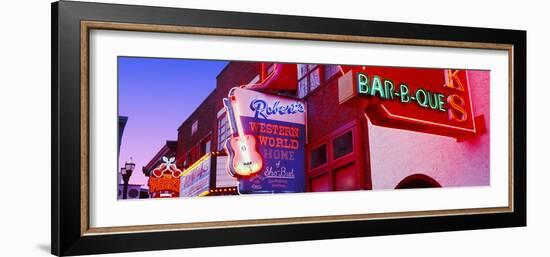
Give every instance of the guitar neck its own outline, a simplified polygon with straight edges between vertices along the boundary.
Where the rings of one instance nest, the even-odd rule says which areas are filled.
[[[240,120],[238,120],[236,113],[235,115],[235,110],[233,107],[232,102],[229,98],[224,98],[223,100],[224,108],[225,106],[227,112],[228,118],[230,124],[230,128],[232,135],[236,135],[240,137],[241,137],[242,132],[239,125],[240,125]]]

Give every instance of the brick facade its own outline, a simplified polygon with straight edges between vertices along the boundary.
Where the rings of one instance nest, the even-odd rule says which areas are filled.
[[[218,149],[218,134],[217,127],[218,119],[217,114],[223,107],[222,99],[227,96],[230,89],[250,82],[253,78],[259,74],[260,64],[255,62],[230,62],[220,73],[216,79],[216,87],[209,95],[186,120],[182,123],[178,129],[178,143],[176,163],[180,167],[188,167],[195,161],[205,154],[205,144],[210,140],[210,151],[219,151],[224,149]],[[198,128],[196,133],[191,133],[192,128],[194,121],[198,121]],[[198,156],[194,152],[198,151]]]
[[[349,104],[339,104],[338,80],[342,74],[341,69],[335,70],[333,65],[296,65],[296,69],[307,67],[305,75],[297,79],[298,83],[303,82],[303,78],[308,77],[308,84],[312,81],[310,76],[316,68],[318,73],[315,86],[309,85],[307,91],[302,91],[304,83],[297,91],[272,93],[293,97],[302,94],[307,106],[306,177],[307,191],[343,191],[363,189],[393,189],[414,178],[410,185],[416,185],[420,182],[434,181],[431,186],[487,185],[489,180],[489,173],[480,175],[474,172],[488,170],[489,136],[486,132],[473,139],[459,144],[453,139],[404,130],[387,128],[372,125],[366,115],[363,103]],[[216,78],[216,87],[188,118],[178,128],[176,163],[179,168],[187,168],[208,152],[223,151],[219,144],[219,121],[226,119],[222,101],[227,96],[230,89],[259,79],[262,67],[261,63],[253,62],[229,62]],[[489,85],[488,73],[478,72],[469,72],[475,115],[482,115],[489,120],[489,88],[483,85]],[[451,154],[455,157],[452,162],[448,160]],[[325,71],[333,76],[325,77]],[[196,124],[196,131],[192,132],[194,124]],[[421,152],[418,148],[419,144],[423,147]],[[461,170],[460,176],[454,171]],[[425,158],[433,154],[434,158]]]
[[[178,134],[177,139],[178,143],[176,155],[176,165],[179,167],[187,167],[200,158],[205,153],[208,142],[211,144],[212,134],[215,127],[216,113],[215,105],[216,97],[216,90],[213,90],[207,97],[195,110],[186,121],[182,123],[178,129]],[[197,126],[196,131],[192,131],[194,122]]]
[[[325,169],[311,176],[312,181],[317,177],[325,176],[329,177],[346,176],[353,183],[352,187],[345,187],[340,190],[359,189],[370,189],[371,185],[368,152],[368,127],[362,108],[339,105],[338,100],[338,88],[337,81],[340,73],[330,79],[324,79],[321,71],[320,86],[303,98],[307,103],[308,112],[307,119],[308,134],[307,143],[329,144],[334,138],[326,137],[346,124],[358,124],[352,128],[358,132],[354,137],[361,141],[354,142],[357,148],[352,156],[347,156],[347,160],[338,160],[329,166],[329,170]],[[216,88],[178,129],[177,165],[184,168],[190,165],[204,154],[205,142],[210,141],[210,151],[223,151],[218,145],[218,120],[224,118],[222,99],[227,96],[230,89],[248,83],[260,74],[261,64],[257,62],[230,62],[220,73],[216,79]],[[331,181],[326,186],[330,191],[339,189],[337,182]],[[193,123],[198,122],[198,131],[191,135]],[[285,96],[296,97],[296,92],[284,92]],[[309,190],[317,190],[315,186],[310,186]],[[340,171],[342,167],[349,167],[343,171]],[[323,70],[321,64],[318,70]],[[321,140],[328,140],[326,143]],[[339,167],[338,163],[344,166]]]

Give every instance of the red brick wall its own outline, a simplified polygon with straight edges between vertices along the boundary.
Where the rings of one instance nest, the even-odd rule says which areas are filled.
[[[193,147],[200,144],[202,140],[210,134],[211,142],[211,151],[222,150],[217,148],[217,113],[223,106],[222,99],[227,96],[229,90],[233,87],[242,85],[247,83],[259,73],[260,64],[255,62],[231,62],[223,69],[217,77],[217,81],[216,88],[197,108],[190,117],[186,119],[178,129],[178,140],[176,160],[178,166],[182,166],[186,158],[186,156]],[[198,130],[195,134],[191,135],[191,129],[192,125],[198,118]]]
[[[363,155],[363,159],[365,170],[366,186],[369,190],[371,186],[368,129],[368,122],[364,115],[363,108],[351,105],[340,105],[338,99],[338,75],[312,92],[305,98],[307,106],[307,111],[308,143],[314,143],[319,140],[324,136],[332,132],[346,124],[354,120],[359,120],[360,128],[362,139],[361,143]]]
[[[176,162],[178,166],[182,166],[185,160],[187,154],[191,149],[193,147],[200,144],[202,140],[212,133],[214,127],[212,126],[213,122],[216,118],[215,102],[216,90],[209,94],[209,95],[182,124],[178,129],[178,141],[176,157]],[[198,120],[198,130],[193,135],[191,132],[192,124]]]

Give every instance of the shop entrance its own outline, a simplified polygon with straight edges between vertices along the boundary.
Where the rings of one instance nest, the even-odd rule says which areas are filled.
[[[363,157],[361,150],[361,141],[362,135],[359,121],[355,120],[343,126],[335,131],[312,143],[307,145],[307,160],[308,190],[313,192],[326,191],[345,191],[356,190],[365,188],[365,175]]]

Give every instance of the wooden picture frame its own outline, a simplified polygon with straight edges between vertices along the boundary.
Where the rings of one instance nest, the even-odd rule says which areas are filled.
[[[526,31],[353,20],[185,9],[61,1],[52,4],[52,236],[52,255],[69,255],[152,250],[291,241],[446,231],[526,226]],[[505,207],[460,209],[440,211],[425,211],[325,216],[175,224],[128,226],[97,228],[89,227],[89,100],[89,59],[88,38],[90,30],[105,30],[174,33],[262,38],[272,38],[399,45],[432,46],[453,48],[498,49],[508,51],[509,55],[509,145],[509,205]]]

